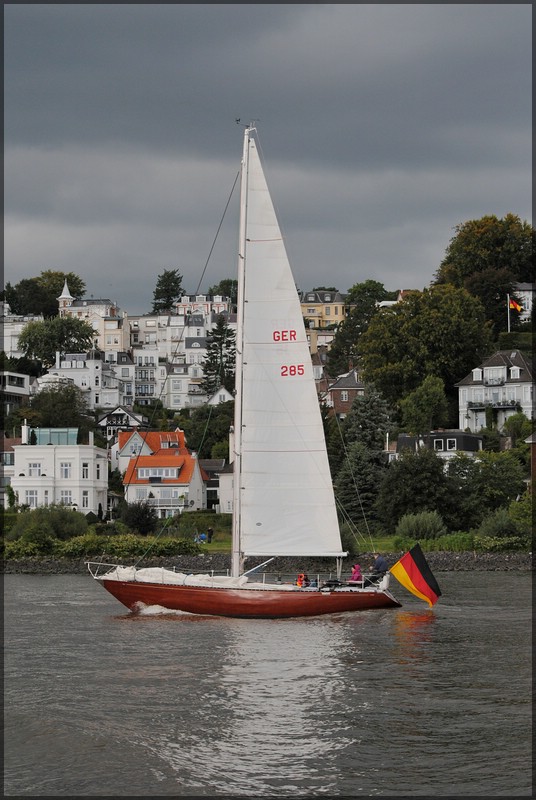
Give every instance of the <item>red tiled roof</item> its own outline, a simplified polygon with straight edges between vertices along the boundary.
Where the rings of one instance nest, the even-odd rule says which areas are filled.
[[[186,454],[189,452],[186,446],[184,431],[180,430],[170,431],[134,431],[119,431],[118,438],[119,450],[121,451],[133,436],[140,436],[154,454],[160,451],[169,453],[169,444],[175,444],[174,452],[178,451],[182,454]],[[163,447],[164,442],[168,444],[168,447]]]

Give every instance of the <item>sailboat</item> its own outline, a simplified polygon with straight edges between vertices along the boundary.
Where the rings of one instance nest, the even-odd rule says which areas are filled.
[[[89,564],[90,573],[102,586],[133,612],[152,605],[195,614],[253,618],[277,618],[311,616],[401,606],[389,590],[389,572],[376,582],[352,584],[341,581],[342,563],[347,553],[343,551],[317,393],[299,298],[257,147],[255,127],[249,126],[245,130],[241,167],[235,400],[233,446],[233,511],[231,575],[193,575],[166,569],[111,565],[103,573],[95,562]],[[335,558],[338,578],[314,587],[260,580],[257,567],[244,573],[245,558],[274,558],[278,556]]]

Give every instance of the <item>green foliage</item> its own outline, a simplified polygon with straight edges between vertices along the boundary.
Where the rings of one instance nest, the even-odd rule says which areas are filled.
[[[372,385],[365,387],[365,394],[356,396],[349,412],[342,423],[342,435],[346,445],[357,442],[372,450],[382,451],[387,433],[391,429],[388,405],[381,395]]]
[[[457,531],[450,534],[445,534],[435,539],[431,539],[420,542],[423,551],[448,552],[461,552],[472,551],[475,549],[474,540],[474,535],[470,532]],[[401,551],[409,551],[417,542],[416,538],[401,536],[395,536],[393,544],[394,549]]]
[[[215,296],[217,295],[230,298],[232,306],[236,306],[237,300],[237,293],[238,283],[237,279],[228,279],[230,278],[222,280],[216,285],[209,288],[207,294],[211,296]]]
[[[95,335],[93,327],[84,320],[69,316],[61,317],[57,316],[43,321],[31,321],[23,328],[18,340],[18,346],[27,358],[39,360],[45,367],[49,368],[55,364],[56,352],[64,353],[83,353],[93,348]]]
[[[43,554],[39,544],[34,541],[28,541],[21,539],[13,541],[7,541],[3,543],[3,557],[7,560],[9,559],[20,560],[28,558],[33,558]]]
[[[82,534],[87,530],[88,524],[84,514],[60,505],[51,505],[21,512],[7,534],[10,539],[22,538],[27,541],[35,541],[39,542],[47,538],[54,539],[68,539]]]
[[[347,316],[338,327],[327,355],[327,366],[331,375],[341,375],[357,364],[359,355],[359,341],[360,337],[368,327],[373,316],[378,313],[378,302],[387,298],[388,293],[382,283],[374,280],[368,280],[364,282],[356,284],[350,288],[345,300],[346,305],[351,307]]]
[[[532,425],[529,419],[520,410],[506,419],[503,428],[503,434],[510,437],[512,440],[512,446],[515,447],[520,444],[525,444],[525,440],[532,432]]]
[[[480,299],[485,309],[486,319],[490,321],[495,332],[505,330],[507,321],[506,294],[513,294],[513,287],[516,282],[531,282],[533,278],[532,256],[535,236],[533,227],[513,214],[507,214],[502,220],[493,215],[488,215],[476,220],[466,221],[455,228],[456,233],[446,250],[446,254],[436,274],[436,284],[451,284],[459,288],[464,288]]]
[[[219,314],[215,326],[208,334],[206,338],[206,354],[203,364],[203,379],[201,385],[204,392],[210,397],[222,386],[230,392],[234,391],[235,377],[236,349],[236,333],[228,324],[224,316]]]
[[[448,404],[443,380],[430,375],[426,377],[422,384],[416,389],[408,394],[400,403],[402,414],[402,425],[409,433],[416,434],[426,433],[446,424],[448,417]]]
[[[447,398],[457,396],[455,384],[483,359],[491,347],[489,332],[485,323],[484,310],[479,300],[464,290],[447,285],[408,294],[403,300],[373,316],[367,331],[360,337],[360,348],[365,382],[373,382],[391,406],[396,407],[400,400],[419,387],[429,375],[435,376],[444,382]]]
[[[517,526],[515,522],[510,516],[507,508],[498,508],[491,514],[485,517],[478,530],[479,537],[496,538],[506,538],[518,535]]]
[[[377,487],[386,468],[382,452],[377,450],[373,451],[364,446],[361,442],[354,442],[347,447],[346,457],[336,477],[334,485],[337,502],[343,508],[345,512],[357,525],[364,515],[367,519],[375,517],[375,503],[377,495]]]
[[[80,441],[87,441],[88,431],[94,429],[94,423],[89,414],[86,399],[81,389],[74,385],[54,385],[42,389],[32,400],[32,408],[33,414],[32,427],[65,427],[78,428]]]
[[[177,268],[172,270],[166,270],[158,276],[156,286],[153,293],[153,298],[152,313],[157,313],[170,311],[183,294],[182,283],[182,277]]]
[[[480,451],[475,458],[478,468],[472,484],[472,490],[480,499],[482,507],[490,511],[506,505],[512,500],[524,493],[526,484],[524,470],[514,453],[507,451],[499,453],[492,453],[484,451]]]
[[[497,349],[500,350],[520,351],[528,357],[532,356],[533,348],[533,339],[532,330],[526,331],[512,331],[508,332],[504,331],[499,334],[497,342]]]
[[[441,517],[437,511],[427,511],[413,514],[406,514],[402,516],[396,528],[396,537],[411,538],[419,541],[424,540],[437,539],[447,533],[445,525]]]
[[[155,508],[144,501],[139,501],[130,504],[126,503],[122,508],[121,513],[121,521],[130,529],[142,535],[146,535],[155,531],[158,524],[158,518]]]
[[[184,431],[188,447],[195,451],[199,458],[212,458],[212,449],[216,443],[224,443],[228,449],[229,429],[233,425],[234,407],[234,400],[214,406],[205,405],[191,410],[187,413],[183,412],[176,416],[176,424]]]
[[[383,475],[375,504],[376,512],[388,532],[393,534],[399,521],[405,514],[426,511],[437,511],[445,518],[444,510],[449,509],[449,490],[443,462],[432,450],[422,449],[417,452],[405,450],[398,459],[390,464]]]
[[[42,315],[46,318],[56,317],[59,308],[57,298],[61,295],[65,281],[67,280],[70,293],[76,299],[83,297],[86,291],[85,283],[79,276],[72,272],[65,273],[60,271],[46,270],[37,277],[22,280],[13,287],[8,281],[5,288],[4,296],[10,307],[13,314],[24,315]]]
[[[533,495],[526,490],[520,500],[513,500],[508,507],[508,513],[510,518],[515,522],[517,530],[521,535],[531,535],[533,530]]]

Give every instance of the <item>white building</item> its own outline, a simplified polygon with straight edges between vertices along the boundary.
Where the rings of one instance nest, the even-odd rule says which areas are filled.
[[[96,299],[92,298],[76,300],[71,296],[66,280],[62,293],[58,299],[60,317],[69,316],[81,319],[91,325],[95,332],[93,347],[105,352],[112,351],[125,351],[129,344],[129,332],[126,313],[121,311],[115,302],[108,299]]]
[[[486,414],[488,409],[492,414],[494,423],[500,431],[508,418],[520,410],[529,419],[535,419],[534,402],[534,378],[531,363],[520,351],[498,351],[472,370],[463,380],[456,384],[459,392],[459,428],[477,433],[487,425]]]
[[[14,468],[11,486],[18,498],[18,503],[33,508],[58,504],[70,507],[83,513],[105,514],[107,509],[108,467],[107,451],[94,445],[91,432],[88,444],[77,444],[77,428],[53,429],[31,429],[25,423],[22,427],[22,443],[13,447],[14,454]]]
[[[24,354],[19,348],[18,343],[20,335],[24,327],[30,322],[44,322],[43,315],[18,315],[12,314],[9,304],[0,300],[0,322],[2,330],[2,343],[0,349],[4,351],[8,358],[21,358]]]
[[[47,373],[33,382],[31,389],[34,394],[51,385],[71,383],[78,387],[84,395],[89,410],[113,408],[119,405],[131,406],[134,401],[135,368],[128,353],[117,353],[117,362],[105,361],[103,351],[93,350],[86,353],[56,354],[56,365]]]

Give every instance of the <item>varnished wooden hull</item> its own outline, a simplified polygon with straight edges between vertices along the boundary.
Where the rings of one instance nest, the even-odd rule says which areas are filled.
[[[212,588],[196,586],[144,583],[133,581],[108,580],[99,578],[105,589],[130,610],[137,613],[143,606],[160,606],[167,609],[195,614],[247,618],[278,618],[311,616],[371,609],[397,607],[401,605],[388,591],[371,589],[354,589],[343,587],[327,590],[298,590],[294,591],[271,589]]]

